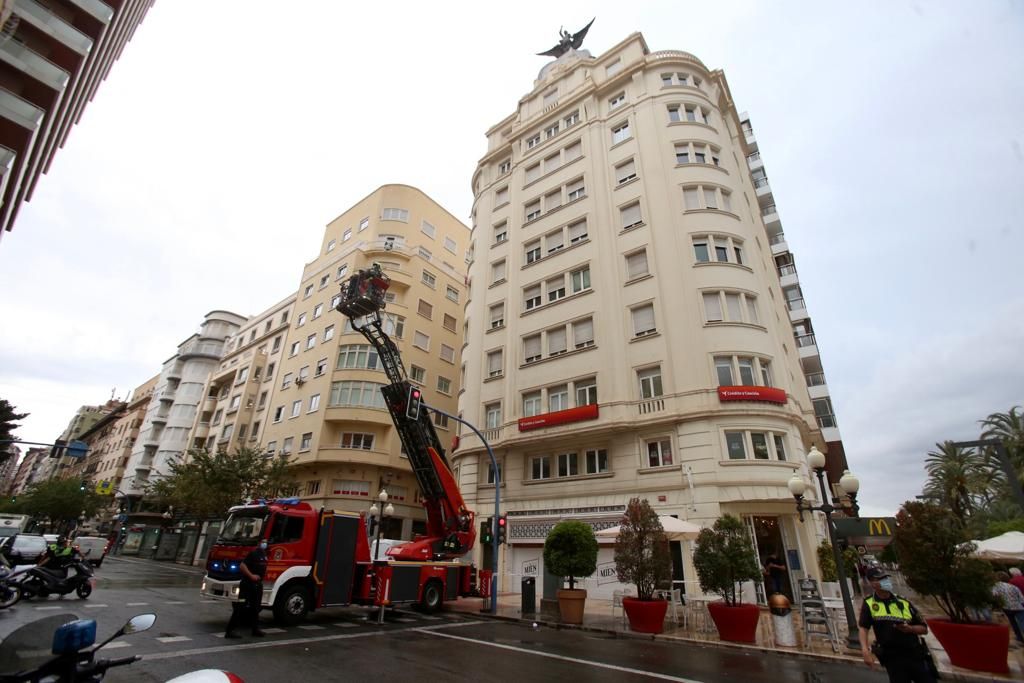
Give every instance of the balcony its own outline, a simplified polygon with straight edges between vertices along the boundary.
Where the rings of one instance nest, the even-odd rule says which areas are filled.
[[[88,55],[92,47],[93,43],[89,37],[76,29],[70,24],[41,5],[33,0],[14,0],[14,13],[29,24],[82,56]]]
[[[637,402],[638,412],[641,415],[648,415],[648,414],[664,412],[665,406],[664,398],[654,398],[652,399],[644,400]]]
[[[834,414],[826,414],[822,415],[816,415],[817,422],[820,428],[837,428],[837,423]]]
[[[781,230],[781,222],[775,204],[770,204],[762,209],[761,213],[764,224],[769,233],[774,233]]]
[[[814,334],[806,334],[795,337],[798,350],[798,354],[801,359],[813,357],[819,355]]]
[[[28,131],[35,131],[40,124],[45,114],[44,110],[17,96],[5,89],[0,89],[0,116]]]
[[[829,392],[824,373],[810,373],[806,375],[809,396],[812,400],[817,399],[825,398],[829,397]]]
[[[769,182],[765,176],[760,178],[755,178],[753,182],[755,189],[755,193],[761,204],[774,204],[774,200]]]
[[[69,81],[70,76],[67,72],[44,58],[21,43],[12,40],[8,40],[0,46],[0,60],[40,82],[52,90],[61,93]]]
[[[763,168],[763,161],[759,152],[755,152],[747,156],[747,162],[749,170],[753,171],[760,168]]]
[[[204,357],[215,360],[220,360],[222,350],[223,346],[222,342],[193,340],[179,347],[178,355],[180,360],[186,360],[197,357]]]
[[[803,320],[809,317],[804,299],[801,297],[794,299],[787,299],[786,304],[790,314],[790,318],[792,322]]]
[[[742,124],[742,128],[747,146],[753,151],[758,151],[756,138],[749,123]]]
[[[780,279],[780,283],[783,288],[789,288],[795,286],[799,283],[796,267],[794,264],[786,264],[777,268]]]

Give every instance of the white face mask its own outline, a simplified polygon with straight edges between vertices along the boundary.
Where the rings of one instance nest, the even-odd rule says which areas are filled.
[[[265,550],[267,549],[268,545],[267,541],[261,541],[259,544],[260,549]]]
[[[891,578],[884,578],[879,581],[879,588],[883,591],[892,592],[894,587]]]

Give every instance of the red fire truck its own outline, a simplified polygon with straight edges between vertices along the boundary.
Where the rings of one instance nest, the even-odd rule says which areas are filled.
[[[382,387],[383,396],[419,486],[426,515],[426,533],[388,550],[385,558],[371,558],[366,514],[318,510],[296,498],[258,501],[232,508],[215,544],[209,552],[201,593],[208,598],[237,601],[241,561],[263,538],[268,541],[268,562],[262,604],[273,609],[276,618],[283,623],[297,623],[313,609],[351,604],[377,606],[415,604],[430,612],[439,608],[444,602],[462,596],[489,597],[490,573],[458,560],[473,548],[476,536],[473,512],[466,507],[433,424],[426,410],[420,410],[420,392],[406,377],[397,346],[384,332],[381,315],[389,280],[377,264],[355,273],[342,288],[342,299],[337,308],[375,348],[391,384]]]

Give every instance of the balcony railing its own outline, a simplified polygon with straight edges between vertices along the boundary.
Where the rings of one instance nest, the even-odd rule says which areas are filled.
[[[825,373],[821,372],[815,373],[810,373],[806,375],[806,381],[808,387],[818,386],[822,386],[826,385]]]
[[[792,275],[796,275],[797,271],[795,265],[791,264],[787,264],[779,267],[777,269],[780,276]]]
[[[767,216],[772,214],[777,213],[776,205],[773,204],[766,207],[762,210],[762,216]]]
[[[754,184],[755,188],[766,188],[769,184],[767,178],[754,178]]]
[[[780,232],[770,237],[769,242],[773,245],[783,243],[785,242],[785,237],[784,233]]]
[[[749,164],[750,163],[760,160],[761,157],[759,152],[755,152],[747,156],[747,160]]]
[[[664,411],[664,398],[656,398],[638,402],[638,408],[639,414],[644,415]]]
[[[806,334],[804,335],[798,335],[795,337],[798,347],[807,347],[816,345],[815,336],[814,334]]]
[[[837,428],[837,423],[834,414],[828,414],[826,415],[820,415],[816,416],[817,421],[820,428]]]
[[[787,300],[787,306],[790,311],[805,309],[806,307],[804,299],[802,298],[790,299]]]

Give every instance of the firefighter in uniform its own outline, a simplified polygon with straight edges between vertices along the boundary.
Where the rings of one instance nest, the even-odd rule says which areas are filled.
[[[917,610],[908,600],[893,593],[891,578],[881,567],[873,567],[865,573],[874,593],[865,598],[859,617],[859,637],[863,659],[869,666],[873,666],[875,656],[887,671],[890,683],[934,683],[935,679],[930,666],[930,656],[920,638],[928,632],[926,624]],[[869,630],[874,630],[875,643],[869,648]]]
[[[239,601],[232,603],[232,613],[227,626],[225,634],[225,638],[236,638],[241,637],[233,630],[247,622],[251,625],[253,636],[261,637],[266,634],[259,628],[259,616],[263,591],[262,580],[267,568],[267,540],[261,540],[257,548],[251,551],[239,565],[239,570],[242,575],[239,585]]]

